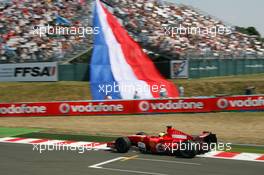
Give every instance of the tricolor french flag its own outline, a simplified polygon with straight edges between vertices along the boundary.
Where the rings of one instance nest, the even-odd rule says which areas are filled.
[[[142,99],[149,99],[158,98],[160,89],[165,88],[169,97],[178,97],[178,91],[175,85],[162,77],[155,67],[153,63],[147,55],[143,52],[141,48],[128,34],[124,28],[120,25],[118,21],[104,6],[99,0],[96,0],[93,15],[93,25],[99,29],[99,34],[94,34],[94,42],[93,53],[91,61],[90,78],[92,96],[94,100],[103,100],[108,95],[115,99],[133,99],[136,91],[138,96]]]

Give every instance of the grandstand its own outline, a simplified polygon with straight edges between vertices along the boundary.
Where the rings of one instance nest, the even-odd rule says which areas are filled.
[[[258,40],[256,36],[249,36],[236,31],[233,26],[229,26],[221,21],[206,14],[201,13],[200,11],[188,6],[180,4],[170,3],[163,1],[151,0],[147,1],[143,0],[133,0],[133,3],[126,0],[110,0],[109,4],[113,7],[115,15],[122,19],[126,28],[130,31],[131,35],[144,46],[157,50],[164,54],[169,53],[171,57],[178,55],[181,57],[203,57],[207,56],[223,58],[224,57],[241,57],[263,57],[264,51],[264,44]],[[172,37],[164,34],[164,26],[179,26],[190,27],[210,28],[216,26],[217,28],[222,27],[229,27],[233,30],[231,34],[218,34],[215,36],[211,36],[207,34],[201,35],[180,34],[176,36]]]
[[[112,10],[113,14],[118,17],[131,36],[142,45],[146,52],[152,53],[153,57],[163,56],[170,59],[187,58],[264,58],[264,43],[258,40],[257,36],[248,36],[237,31],[231,26],[213,17],[203,13],[198,10],[188,6],[180,4],[171,3],[159,0],[109,0],[103,1]],[[17,63],[30,62],[53,61],[60,61],[71,60],[92,47],[92,36],[88,35],[85,37],[62,35],[49,35],[41,36],[33,35],[30,31],[37,27],[49,25],[65,25],[65,21],[69,21],[70,27],[87,26],[91,26],[92,0],[23,0],[23,4],[18,0],[8,1],[4,0],[0,0],[0,63]],[[181,26],[179,25],[205,28],[214,27],[229,27],[233,30],[231,34],[217,34],[217,36],[181,34],[174,36],[166,35],[163,27],[174,26]],[[58,24],[58,18],[64,22]]]
[[[82,37],[71,35],[52,35],[50,36],[46,34],[40,37],[32,32],[34,30],[40,27],[50,25],[59,25],[63,26],[68,20],[70,23],[70,27],[86,26],[90,26],[89,14],[91,14],[91,7],[89,1],[70,1],[64,0],[60,1],[54,0],[23,0],[23,4],[20,0],[6,1],[0,0],[0,63],[17,63],[30,62],[53,61],[60,61],[71,58],[86,50],[91,44],[91,36]]]

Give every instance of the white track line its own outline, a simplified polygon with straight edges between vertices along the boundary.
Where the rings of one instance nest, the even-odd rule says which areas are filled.
[[[120,160],[127,158],[125,157],[119,157],[109,160],[96,164],[89,166],[89,168],[92,168],[99,169],[112,171],[123,172],[131,173],[140,174],[156,175],[166,175],[168,174],[157,173],[147,172],[141,171],[127,170],[123,169],[107,168],[102,167],[102,165],[104,165]]]
[[[185,162],[177,161],[170,161],[166,160],[154,159],[138,158],[134,158],[131,160],[142,160],[146,161],[159,162],[170,163],[179,164],[190,165],[194,165],[199,166],[202,164],[194,163]]]
[[[127,170],[121,169],[107,168],[102,168],[104,167],[100,168],[100,169],[112,171],[123,172],[132,173],[137,174],[141,174],[156,175],[169,175],[167,174],[157,173],[147,172],[139,171]]]
[[[109,163],[117,161],[126,158],[124,157],[119,157],[106,161],[96,164],[89,166],[91,168],[103,168],[101,166],[106,164],[110,164]]]

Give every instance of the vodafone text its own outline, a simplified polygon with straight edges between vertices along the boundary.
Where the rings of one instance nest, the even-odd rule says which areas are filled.
[[[47,109],[45,106],[27,106],[26,104],[14,105],[15,104],[4,107],[0,107],[0,114],[24,114],[41,113],[46,113]]]
[[[175,102],[171,100],[167,101],[169,102],[162,102],[156,103],[158,102],[152,102],[144,101],[140,102],[139,107],[142,111],[146,111],[151,109],[154,110],[167,110],[184,109],[203,109],[204,107],[204,103],[202,102],[189,102],[182,100],[177,101]]]
[[[253,107],[263,107],[264,105],[264,99],[263,97],[259,97],[254,99],[251,97],[246,98],[248,99],[241,100],[243,99],[236,100],[238,99],[234,100],[230,100],[223,98],[219,99],[217,102],[217,106],[222,109],[224,109],[228,107],[238,108]]]
[[[60,112],[64,113],[75,112],[73,113],[80,112],[78,113],[89,112],[120,112],[124,110],[124,106],[121,104],[112,104],[110,105],[102,103],[95,104],[91,103],[89,103],[86,105],[75,105],[66,103],[62,103],[59,108]]]

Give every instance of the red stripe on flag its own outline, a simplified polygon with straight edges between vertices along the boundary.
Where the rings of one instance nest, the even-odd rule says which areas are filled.
[[[227,158],[233,158],[235,156],[240,154],[240,153],[226,152],[221,152],[221,153],[214,155],[214,157],[218,157]]]
[[[149,55],[145,54],[139,44],[134,41],[129,35],[125,29],[121,26],[116,18],[101,4],[102,7],[107,16],[107,19],[108,23],[112,30],[114,34],[116,39],[120,45],[127,63],[130,65],[137,78],[144,81],[151,87],[150,89],[154,97],[159,97],[159,91],[161,86],[165,87],[168,93],[169,98],[170,97],[179,97],[179,94],[177,89],[175,85],[171,82],[166,80],[160,73],[156,68],[154,64],[148,56]],[[156,88],[156,87],[158,86],[158,92]],[[155,87],[155,90],[151,89]]]
[[[33,141],[32,141],[29,143],[35,144],[39,143],[48,142],[50,140],[46,139],[41,139]]]
[[[256,159],[257,160],[259,160],[264,161],[264,155],[262,155],[262,156]]]
[[[28,138],[15,138],[13,139],[6,140],[4,141],[11,142],[15,142],[27,139]]]

